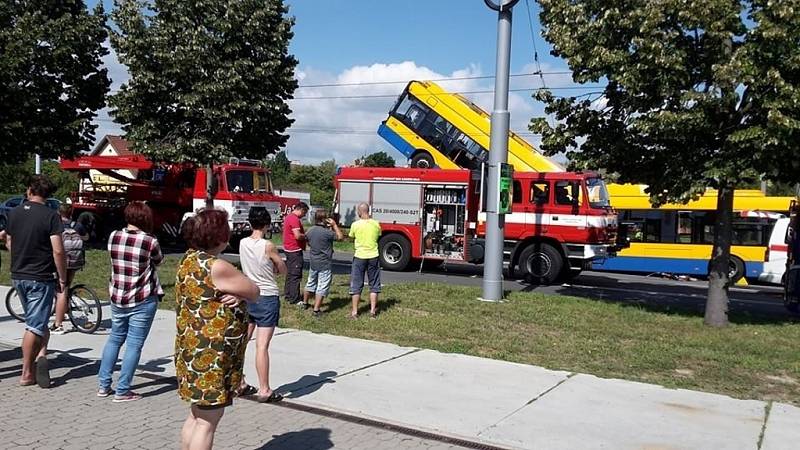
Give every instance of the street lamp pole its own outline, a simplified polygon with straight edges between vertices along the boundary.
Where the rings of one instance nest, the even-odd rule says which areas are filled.
[[[484,260],[484,272],[481,301],[499,301],[503,299],[503,255],[505,218],[500,212],[500,175],[501,165],[507,163],[510,112],[508,106],[510,58],[512,19],[512,8],[519,0],[500,0],[496,3],[490,0],[484,0],[488,7],[498,12],[496,71],[494,98],[494,106],[491,116],[489,164],[486,191],[487,195],[486,210],[486,250]]]

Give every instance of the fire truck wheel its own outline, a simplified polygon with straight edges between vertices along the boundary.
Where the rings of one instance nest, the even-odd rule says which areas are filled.
[[[548,285],[554,283],[557,279],[562,270],[563,264],[563,258],[558,250],[546,243],[533,243],[524,249],[519,260],[519,266],[528,281],[535,283]]]
[[[413,156],[411,163],[411,168],[417,168],[426,169],[434,167],[434,161],[432,156],[426,152],[420,152]]]
[[[408,265],[411,258],[411,246],[409,241],[403,236],[396,234],[389,234],[382,237],[379,242],[380,255],[380,261],[383,268],[394,271],[403,271]]]

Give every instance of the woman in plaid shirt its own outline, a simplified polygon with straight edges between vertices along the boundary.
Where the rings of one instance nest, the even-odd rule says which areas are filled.
[[[151,234],[153,226],[153,212],[144,202],[136,201],[128,204],[124,211],[127,227],[121,230],[115,231],[109,236],[108,249],[112,263],[112,271],[109,288],[111,301],[112,321],[111,333],[104,348],[99,373],[98,397],[108,397],[111,393],[112,373],[122,345],[126,343],[126,349],[113,402],[124,402],[138,400],[142,397],[129,389],[136,368],[140,360],[141,350],[149,332],[156,312],[159,296],[164,294],[158,278],[157,267],[162,261],[163,257],[158,241]]]

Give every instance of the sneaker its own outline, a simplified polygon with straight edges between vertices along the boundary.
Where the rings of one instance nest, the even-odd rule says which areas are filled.
[[[104,398],[109,396],[111,395],[113,391],[111,389],[105,388],[99,388],[97,392],[97,396],[100,397]]]
[[[322,311],[320,310],[314,310],[312,313],[313,317],[318,319],[322,317]]]
[[[135,393],[131,391],[126,394],[120,395],[115,395],[113,401],[114,403],[118,403],[134,401],[142,399],[142,395]]]
[[[307,303],[301,300],[296,303],[297,307],[303,310],[307,309],[309,306]]]
[[[55,335],[63,335],[67,333],[63,325],[64,324],[56,326],[54,323],[50,328],[50,334]]]

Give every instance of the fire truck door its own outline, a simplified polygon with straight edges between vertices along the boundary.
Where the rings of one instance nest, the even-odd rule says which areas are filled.
[[[506,224],[505,231],[506,239],[518,239],[522,238],[525,231],[529,210],[529,206],[525,200],[525,189],[527,186],[528,180],[515,180],[511,187],[511,214],[505,214]]]
[[[532,180],[523,193],[523,200],[525,207],[526,229],[527,234],[538,234],[547,233],[550,222],[550,215],[545,212],[550,201],[551,192],[550,183],[545,181]]]

